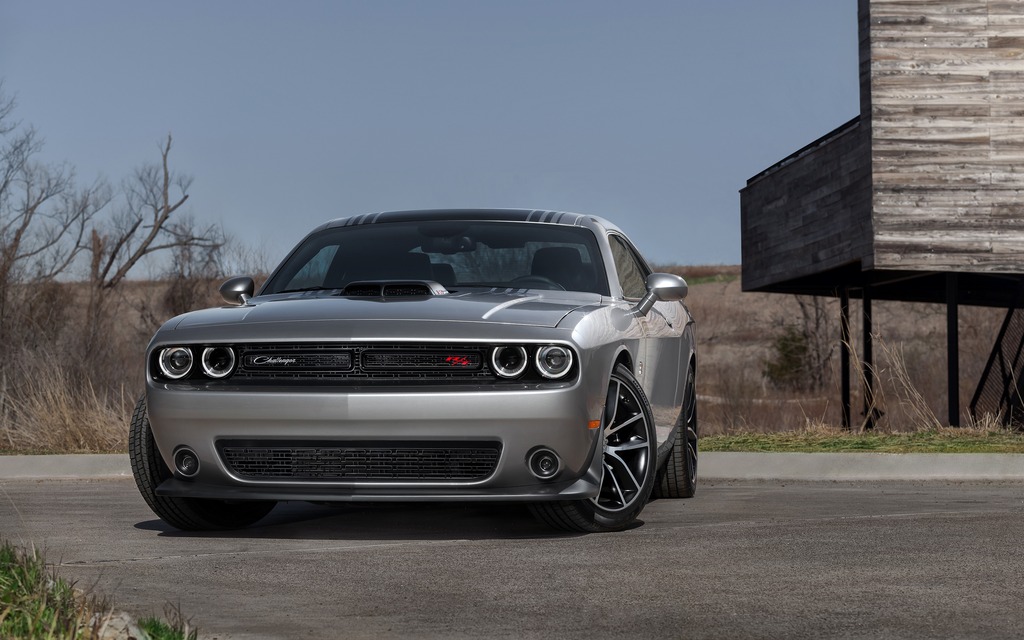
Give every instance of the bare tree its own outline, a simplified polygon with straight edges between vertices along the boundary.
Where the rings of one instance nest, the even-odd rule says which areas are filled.
[[[836,338],[838,331],[833,320],[836,315],[835,303],[832,299],[832,309],[829,308],[829,299],[819,296],[796,296],[802,319],[801,327],[807,341],[808,351],[808,383],[811,390],[821,390],[829,384],[832,378],[832,368],[830,364],[838,344]]]
[[[34,129],[11,120],[15,104],[14,98],[4,97],[0,83],[0,341],[9,342],[11,327],[31,318],[16,318],[11,305],[14,297],[30,298],[36,289],[33,285],[50,282],[67,273],[84,247],[85,231],[93,219],[110,201],[110,188],[100,180],[85,188],[76,187],[74,171],[66,165],[48,165],[34,160],[43,146]]]
[[[92,259],[89,279],[96,289],[115,289],[142,259],[153,253],[185,246],[201,246],[210,242],[204,236],[194,234],[192,228],[169,223],[170,218],[189,198],[188,190],[192,181],[192,177],[172,172],[169,167],[169,155],[172,145],[171,135],[160,148],[161,164],[149,164],[138,167],[133,176],[123,181],[124,204],[105,229],[93,228],[91,245]]]
[[[192,177],[172,171],[168,165],[173,138],[169,135],[160,148],[160,163],[140,166],[132,176],[122,183],[123,201],[118,211],[106,225],[92,227],[90,248],[90,275],[91,293],[89,309],[90,332],[95,334],[99,326],[108,294],[119,286],[136,266],[148,256],[161,252],[197,252],[216,249],[224,243],[218,225],[211,225],[199,230],[190,217],[182,221],[171,220],[189,198],[188,190],[192,181]]]
[[[164,297],[164,311],[171,315],[178,315],[202,306],[209,306],[208,302],[213,282],[224,275],[224,249],[228,240],[217,227],[208,227],[201,232],[208,242],[199,244],[185,244],[171,249],[172,260],[171,266],[166,272],[169,285]],[[178,236],[184,237],[201,235],[194,231],[196,226],[194,218],[188,216],[176,223]]]

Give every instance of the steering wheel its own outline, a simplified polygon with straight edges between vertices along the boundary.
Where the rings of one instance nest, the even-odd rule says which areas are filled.
[[[565,290],[565,288],[557,282],[547,277],[539,275],[525,275],[513,279],[510,284],[514,285],[518,285],[522,288],[537,288],[553,290]]]

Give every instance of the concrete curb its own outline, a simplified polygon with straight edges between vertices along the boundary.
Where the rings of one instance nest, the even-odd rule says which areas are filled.
[[[705,452],[700,455],[699,478],[710,480],[873,481],[884,480],[947,480],[976,481],[995,480],[1024,481],[1024,454],[891,454],[869,453],[751,453]],[[132,476],[127,454],[0,456],[0,479],[61,479],[120,477]]]
[[[69,455],[28,455],[0,456],[0,479],[46,479],[97,478],[108,477],[131,476],[130,462],[127,454],[73,454]]]

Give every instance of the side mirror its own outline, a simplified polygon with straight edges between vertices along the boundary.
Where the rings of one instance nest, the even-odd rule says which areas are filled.
[[[245,276],[237,276],[229,279],[222,284],[219,290],[224,300],[230,304],[243,305],[253,296],[255,287],[254,281],[251,277]]]
[[[646,283],[647,293],[632,311],[637,316],[645,316],[657,301],[682,301],[688,294],[688,286],[685,280],[680,276],[664,273],[653,273],[648,276]]]

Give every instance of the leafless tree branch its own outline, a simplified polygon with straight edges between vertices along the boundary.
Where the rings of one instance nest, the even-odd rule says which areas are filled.
[[[33,128],[23,126],[12,119],[16,101],[5,95],[0,81],[0,340],[6,340],[10,328],[20,322],[11,313],[24,315],[28,312],[13,305],[16,300],[29,303],[41,293],[35,289],[26,289],[16,285],[52,281],[67,273],[84,248],[83,242],[87,228],[93,219],[109,202],[110,192],[104,181],[99,180],[84,188],[77,188],[73,169],[66,165],[43,164],[35,159],[42,148],[42,142]]]
[[[105,234],[94,231],[93,248],[104,255],[99,261],[94,254],[92,278],[95,287],[102,289],[114,289],[142,259],[151,254],[184,245],[200,245],[209,240],[204,236],[178,235],[169,220],[189,198],[188,190],[192,178],[174,173],[169,167],[169,157],[172,146],[172,138],[169,134],[166,141],[160,148],[161,159],[158,165],[151,164],[140,167],[123,185],[125,203],[112,228]]]

